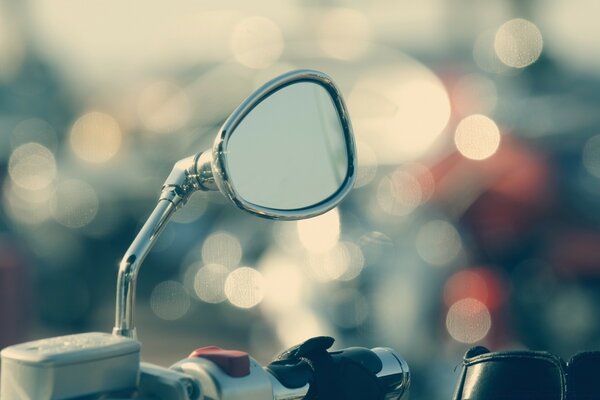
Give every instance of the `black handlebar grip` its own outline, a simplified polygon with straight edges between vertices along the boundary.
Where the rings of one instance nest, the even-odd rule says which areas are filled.
[[[327,351],[332,345],[335,339],[328,337],[315,337],[285,351],[266,367],[282,384],[289,388],[297,388],[309,384],[310,388],[305,400],[375,400],[400,399],[405,392],[409,383],[409,373],[406,364],[389,349],[377,349],[371,350],[364,348],[354,347],[332,352]],[[380,356],[384,354],[389,365],[385,365]]]

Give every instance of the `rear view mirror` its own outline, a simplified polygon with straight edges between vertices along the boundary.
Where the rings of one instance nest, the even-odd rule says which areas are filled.
[[[329,76],[317,71],[301,70],[285,74],[269,82],[248,97],[231,115],[218,133],[212,149],[178,161],[164,183],[158,204],[127,251],[120,264],[117,286],[116,315],[114,334],[135,337],[133,322],[133,310],[135,299],[135,286],[139,267],[175,211],[183,205],[195,190],[219,190],[241,209],[266,218],[294,220],[319,215],[336,206],[353,187],[356,169],[355,146],[349,117],[340,93]]]
[[[319,214],[336,205],[352,186],[355,173],[354,143],[347,113],[339,92],[328,77],[315,71],[298,71],[283,76],[269,83],[251,96],[236,110],[222,128],[212,151],[212,168],[218,188],[240,208],[265,217],[287,219],[304,218]]]

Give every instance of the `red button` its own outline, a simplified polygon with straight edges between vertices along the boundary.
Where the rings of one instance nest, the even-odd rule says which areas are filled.
[[[249,355],[245,352],[234,350],[225,350],[216,346],[210,346],[197,349],[190,354],[188,358],[204,358],[213,362],[219,366],[226,374],[232,377],[243,377],[250,374],[250,364]]]

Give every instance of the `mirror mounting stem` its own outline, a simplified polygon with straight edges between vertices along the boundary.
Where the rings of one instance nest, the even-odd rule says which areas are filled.
[[[135,299],[136,281],[140,266],[146,256],[154,245],[158,237],[166,225],[176,208],[176,204],[166,199],[161,199],[152,213],[126,252],[120,264],[117,282],[116,312],[115,323],[112,334],[136,339],[136,334],[133,322],[133,318]]]
[[[114,335],[136,338],[136,332],[133,321],[134,317],[135,295],[137,277],[141,264],[154,245],[175,211],[185,204],[193,192],[197,190],[217,190],[211,172],[206,170],[206,165],[210,166],[210,152],[204,152],[178,161],[164,183],[158,203],[155,208],[126,252],[120,264],[117,282],[116,308],[115,325],[113,329]],[[204,160],[208,159],[208,163]]]

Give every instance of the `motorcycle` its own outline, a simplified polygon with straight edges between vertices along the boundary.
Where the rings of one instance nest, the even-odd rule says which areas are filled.
[[[301,399],[390,400],[405,398],[411,385],[408,365],[394,349],[380,347],[370,349],[354,347],[328,352],[335,339],[328,337],[312,338],[281,353],[272,363],[263,367],[246,352],[210,346],[196,349],[187,357],[167,368],[142,362],[134,322],[136,282],[141,265],[174,213],[181,208],[195,191],[220,191],[240,209],[263,218],[293,220],[317,216],[335,207],[351,190],[356,174],[355,147],[350,119],[340,92],[329,76],[314,70],[300,70],[285,74],[267,83],[248,97],[228,118],[217,135],[212,148],[178,161],[163,185],[157,205],[124,255],[118,270],[115,325],[111,333],[93,332],[44,339],[6,347],[1,353],[0,397],[4,400],[23,399],[161,399],[184,400],[297,400]]]

